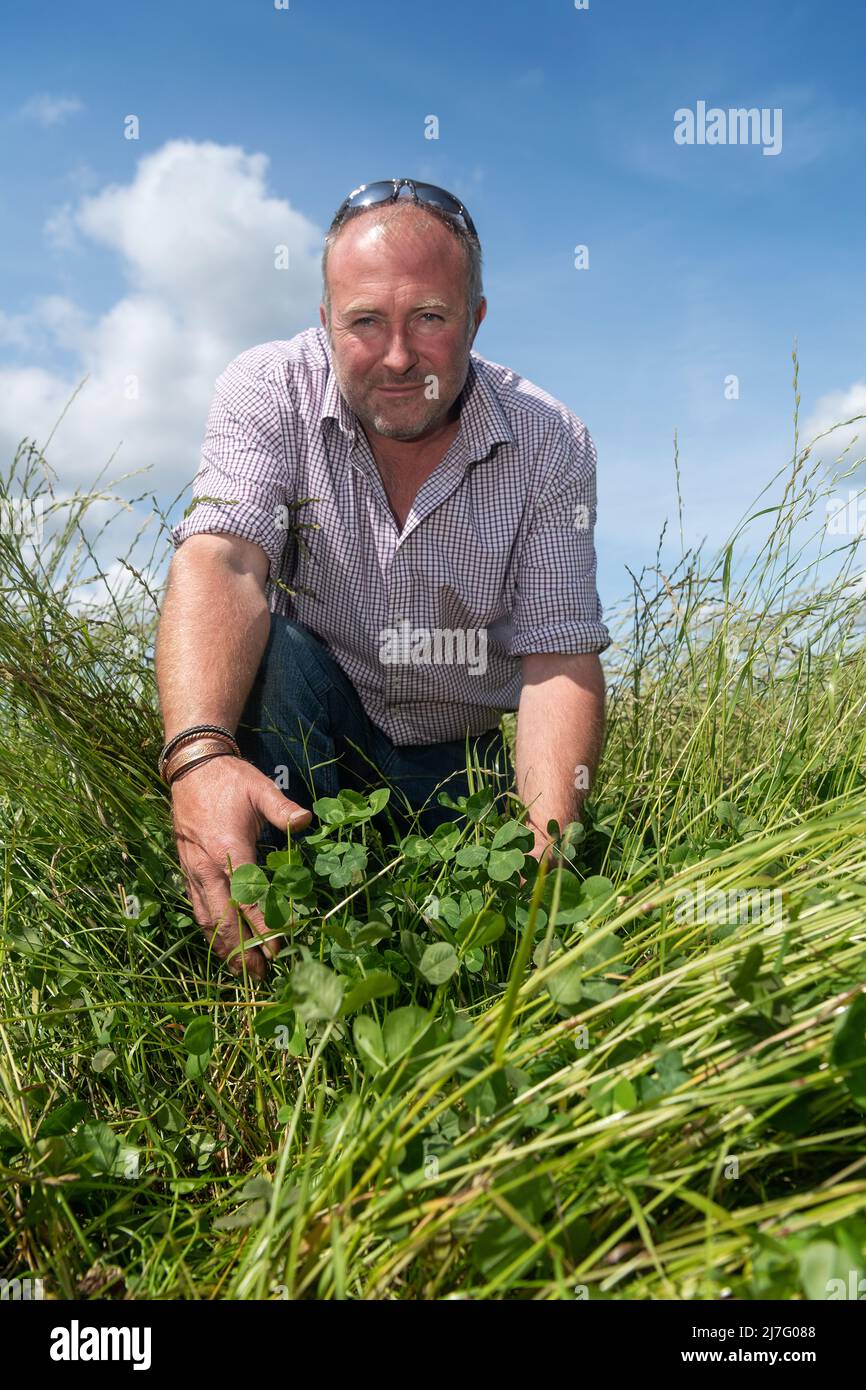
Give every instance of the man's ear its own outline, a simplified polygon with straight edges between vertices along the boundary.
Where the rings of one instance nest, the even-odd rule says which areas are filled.
[[[320,321],[323,328],[327,329],[328,326],[324,303],[320,302]]]
[[[482,322],[486,316],[487,306],[486,298],[482,296],[475,313],[475,320],[471,335],[470,348],[474,342],[475,338]]]

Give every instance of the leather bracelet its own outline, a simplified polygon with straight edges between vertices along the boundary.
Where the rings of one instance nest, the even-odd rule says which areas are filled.
[[[158,762],[158,769],[163,778],[167,767],[177,752],[202,738],[210,739],[225,745],[240,755],[240,748],[234,737],[226,733],[213,731],[205,733],[194,733],[188,732],[176,738],[168,753],[160,755]]]
[[[234,756],[229,749],[222,749],[197,753],[187,758],[180,759],[167,771],[165,780],[170,788],[184,773],[200,764],[221,756]]]
[[[166,761],[162,770],[163,779],[170,785],[173,777],[179,770],[203,756],[222,754],[241,757],[236,747],[229,746],[226,741],[212,737],[203,737],[177,749]]]
[[[184,765],[189,760],[185,755],[188,749],[193,750],[193,755],[201,756],[203,752],[197,739],[187,744],[179,745],[164,763],[160,774],[163,781],[170,785],[172,772]],[[224,752],[240,758],[240,751],[235,745],[231,745],[224,741],[209,740],[207,744],[207,753]]]
[[[173,751],[163,762],[163,775],[177,759],[191,750],[214,751],[225,748],[233,753],[239,753],[237,745],[221,736],[213,735],[202,735],[191,739],[176,747]]]
[[[206,733],[223,734],[230,739],[234,740],[233,732],[223,726],[218,726],[214,724],[198,724],[181,731],[165,743],[159,756],[158,763],[162,764],[175,746],[188,737]]]
[[[189,762],[184,763],[172,771],[168,784],[170,788],[179,780],[182,780],[185,775],[190,771],[202,765],[219,757],[229,755],[219,752],[214,752],[202,755]]]

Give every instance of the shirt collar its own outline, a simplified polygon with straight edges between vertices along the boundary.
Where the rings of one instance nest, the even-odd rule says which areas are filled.
[[[460,398],[460,431],[458,437],[468,458],[479,459],[487,456],[494,444],[501,443],[514,445],[515,439],[504,411],[491,386],[485,379],[483,367],[484,359],[472,351],[470,355],[468,372]],[[343,433],[354,443],[357,437],[359,422],[340,392],[333,366],[331,350],[326,331],[320,327],[319,332],[328,359],[329,370],[319,418],[321,426],[326,419],[335,419]]]
[[[469,459],[478,459],[486,457],[494,445],[500,443],[515,445],[515,439],[504,411],[490,383],[485,379],[485,360],[473,351],[470,355],[468,375],[461,394],[460,417],[461,421],[460,436]]]
[[[358,424],[357,418],[351,410],[340,392],[333,366],[331,349],[326,330],[319,326],[319,337],[327,357],[329,367],[320,415],[320,426],[328,418],[336,419],[342,432],[354,442],[357,434]]]

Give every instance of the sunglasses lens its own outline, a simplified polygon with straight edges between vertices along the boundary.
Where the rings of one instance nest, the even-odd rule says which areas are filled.
[[[477,235],[471,219],[455,197],[445,190],[433,185],[418,183],[415,188],[420,201],[433,204],[450,215],[460,217],[471,234]]]
[[[387,200],[393,196],[394,186],[391,181],[378,181],[370,184],[355,194],[348,200],[347,207],[359,207],[366,206]]]
[[[430,203],[453,215],[461,215],[460,203],[447,191],[432,185],[420,183],[416,185],[416,190],[420,199],[425,202]]]

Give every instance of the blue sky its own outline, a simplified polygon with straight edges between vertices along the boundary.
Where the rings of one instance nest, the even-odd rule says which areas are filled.
[[[133,6],[90,0],[87,5],[7,8],[0,23],[3,72],[0,300],[0,445],[6,457],[24,433],[44,441],[73,389],[89,373],[47,455],[67,487],[84,486],[113,454],[110,476],[149,467],[125,492],[155,491],[165,505],[193,478],[213,380],[231,356],[258,341],[287,337],[318,320],[318,244],[336,205],[358,183],[402,173],[441,183],[467,202],[483,242],[489,307],[475,349],[521,372],[573,408],[594,435],[599,455],[598,585],[606,608],[631,587],[625,569],[652,562],[663,520],[677,533],[672,437],[678,429],[687,543],[719,544],[792,450],[792,344],[799,340],[802,427],[809,431],[866,410],[863,226],[866,129],[862,75],[866,23],[861,6],[840,1],[732,0],[725,5],[597,0],[577,11],[572,0],[442,0],[430,6],[391,0],[291,0],[286,11],[262,0],[194,0]],[[782,149],[766,156],[760,145],[675,144],[675,111],[707,107],[782,110]],[[290,246],[290,269],[278,278],[268,254],[276,240]],[[124,118],[138,116],[139,139],[124,139]],[[574,269],[576,245],[589,248],[589,269]],[[439,139],[425,139],[425,119],[438,117]],[[727,377],[738,377],[739,398],[725,399]],[[132,374],[138,383],[135,400],[122,387]]]

